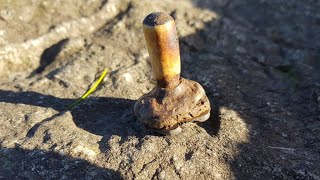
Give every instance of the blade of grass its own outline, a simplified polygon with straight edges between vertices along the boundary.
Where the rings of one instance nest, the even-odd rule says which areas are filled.
[[[70,105],[69,105],[67,109],[70,110],[72,109],[88,97],[99,85],[102,81],[106,75],[108,71],[107,67],[102,73],[99,78],[91,88],[79,98],[73,103]]]

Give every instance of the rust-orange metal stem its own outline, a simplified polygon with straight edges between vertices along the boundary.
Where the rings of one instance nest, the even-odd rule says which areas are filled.
[[[157,81],[157,86],[163,88],[172,88],[176,87],[179,83],[180,73],[181,69],[180,56],[179,44],[176,29],[175,23],[172,17],[167,14],[163,13],[151,13],[144,19],[143,24],[143,29],[146,43],[151,61],[152,67],[155,77]]]

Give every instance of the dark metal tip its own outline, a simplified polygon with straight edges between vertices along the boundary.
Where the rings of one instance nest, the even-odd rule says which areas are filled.
[[[150,14],[143,20],[143,24],[146,25],[151,26],[155,26],[162,25],[169,21],[173,21],[174,19],[168,14],[161,12],[154,12]]]

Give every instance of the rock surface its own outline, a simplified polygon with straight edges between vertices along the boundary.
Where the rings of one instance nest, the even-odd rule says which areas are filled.
[[[11,2],[3,0],[0,5],[0,178],[11,179],[195,179],[320,179],[320,32],[320,1],[250,0],[237,1],[227,0],[214,0],[156,1],[140,0],[44,1],[36,0]],[[213,108],[210,120],[201,124],[184,124],[182,133],[174,136],[160,136],[152,133],[138,122],[133,115],[133,107],[135,100],[152,89],[155,84],[144,42],[141,24],[144,17],[152,11],[162,11],[170,14],[175,18],[180,39],[182,66],[182,76],[196,81],[204,86]],[[66,111],[66,107],[87,90],[104,68],[109,68],[110,72],[100,88],[85,102],[71,111]]]

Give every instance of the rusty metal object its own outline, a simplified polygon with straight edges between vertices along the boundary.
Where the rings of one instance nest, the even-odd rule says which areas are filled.
[[[146,42],[151,61],[153,71],[158,85],[150,92],[142,96],[135,104],[134,111],[139,120],[146,124],[147,126],[160,131],[165,134],[170,134],[170,132],[180,132],[179,127],[182,123],[189,122],[202,122],[208,119],[210,115],[210,103],[206,95],[204,90],[200,84],[194,81],[188,80],[180,77],[180,72],[181,68],[180,59],[179,44],[174,21],[172,17],[164,13],[159,12],[150,14],[143,20],[143,28]]]
[[[157,81],[157,86],[165,88],[173,88],[178,85],[179,81],[181,68],[180,59],[180,55],[179,44],[174,21],[172,17],[164,13],[158,12],[149,14],[143,21],[143,28],[145,39],[147,46],[154,74]]]

